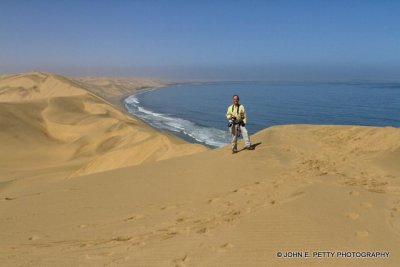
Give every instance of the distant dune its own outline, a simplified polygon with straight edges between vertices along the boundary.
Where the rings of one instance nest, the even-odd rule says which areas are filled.
[[[71,80],[93,93],[103,98],[117,106],[120,105],[122,98],[129,95],[146,88],[159,88],[173,83],[171,82],[160,80],[144,78],[137,78],[115,77],[70,77]]]
[[[153,129],[136,118],[117,109],[80,83],[53,74],[31,73],[2,78],[0,82],[0,147],[0,229],[0,262],[6,266],[398,266],[400,262],[398,247],[400,243],[400,129],[391,127],[292,125],[271,127],[252,135],[252,141],[258,144],[254,151],[244,150],[232,156],[229,146],[211,150],[181,140]],[[389,252],[388,257],[312,257],[312,252]],[[303,253],[302,257],[284,257],[286,252]],[[310,252],[309,258],[304,258],[304,252]]]

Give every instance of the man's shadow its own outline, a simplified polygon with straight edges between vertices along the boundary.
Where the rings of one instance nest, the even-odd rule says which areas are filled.
[[[258,143],[253,144],[249,147],[251,148],[247,148],[245,147],[241,149],[236,152],[237,153],[241,152],[245,150],[255,150],[258,145],[262,144],[262,142],[258,142]]]

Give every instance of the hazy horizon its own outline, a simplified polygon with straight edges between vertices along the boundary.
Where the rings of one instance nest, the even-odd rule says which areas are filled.
[[[1,1],[0,6],[3,14],[0,19],[0,74],[36,71],[52,72],[70,76],[136,76],[176,80],[244,80],[281,81],[400,80],[400,34],[397,28],[400,23],[400,2],[388,1],[276,1],[216,1],[193,2],[177,1],[116,1],[112,3],[105,1],[79,1],[57,2],[45,0],[33,1]]]

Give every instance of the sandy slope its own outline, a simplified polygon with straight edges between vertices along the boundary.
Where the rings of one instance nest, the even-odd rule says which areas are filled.
[[[0,249],[0,261],[7,266],[277,266],[398,266],[400,259],[398,248],[400,241],[400,130],[393,128],[338,126],[289,125],[269,128],[252,136],[253,142],[260,143],[254,151],[245,151],[232,155],[228,147],[160,161],[148,161],[140,165],[66,179],[66,173],[48,171],[34,179],[19,179],[0,184]],[[390,251],[389,258],[368,259],[346,258],[276,258],[277,251],[318,251]],[[41,140],[45,138],[30,128],[35,135],[28,140],[39,140],[37,146],[59,147]],[[144,147],[164,145],[150,140],[146,143],[138,140]],[[112,165],[111,158],[102,161]],[[45,161],[55,160],[50,155]],[[136,137],[140,135],[128,132]]]

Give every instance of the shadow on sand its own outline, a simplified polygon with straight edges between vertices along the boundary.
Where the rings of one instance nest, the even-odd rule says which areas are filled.
[[[245,147],[239,150],[235,153],[234,154],[241,152],[245,150],[255,150],[258,145],[262,144],[262,142],[257,143],[253,144],[248,148]]]

